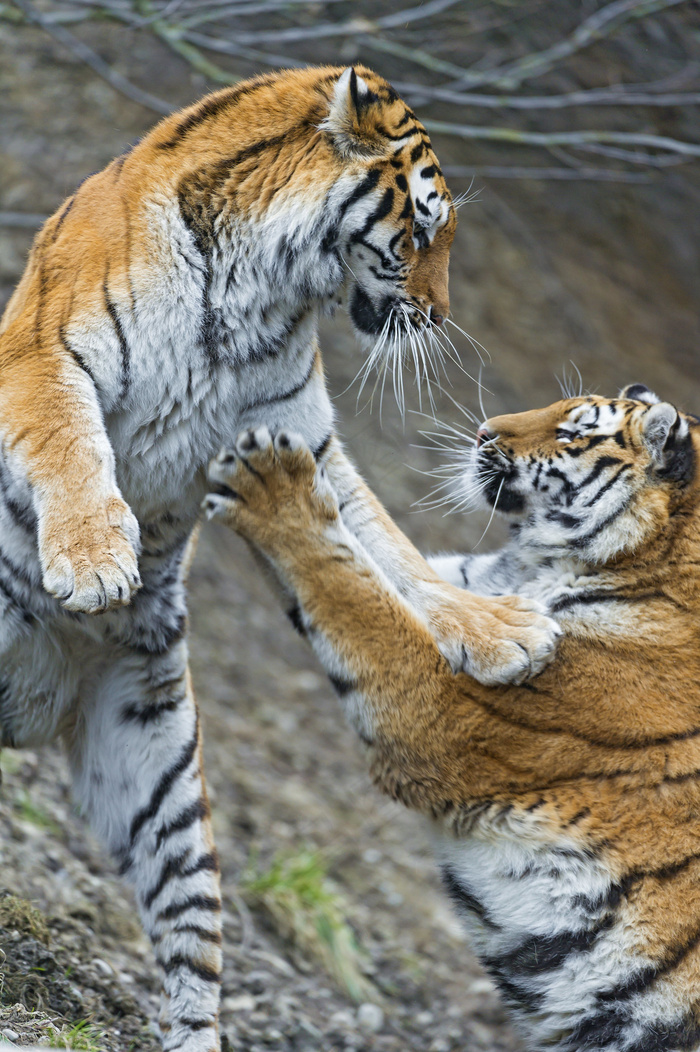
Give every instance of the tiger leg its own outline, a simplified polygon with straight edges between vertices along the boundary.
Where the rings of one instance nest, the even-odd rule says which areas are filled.
[[[344,525],[334,492],[323,468],[317,468],[314,458],[299,436],[280,432],[273,440],[265,427],[239,437],[235,450],[223,453],[210,466],[210,477],[218,484],[219,492],[206,497],[204,508],[210,518],[216,516],[261,550],[297,600],[299,622],[340,695],[349,718],[365,741],[390,740],[404,747],[403,763],[409,767],[419,762],[444,713],[451,713],[452,728],[446,734],[455,732],[453,701],[459,684],[441,655],[425,618],[407,603],[370,555]],[[425,734],[426,720],[432,730]]]
[[[444,581],[420,555],[396,525],[346,457],[338,440],[332,436],[322,461],[339,502],[343,523],[371,555],[374,561],[414,609],[424,614],[441,651],[455,671],[464,671],[486,684],[519,682],[541,671],[553,659],[561,632],[556,622],[546,616],[544,608],[532,600],[508,595],[495,598],[473,594]]]
[[[182,1052],[219,1052],[218,1019],[221,961],[221,906],[218,862],[211,831],[210,812],[202,770],[200,725],[187,664],[187,646],[183,640],[161,655],[145,655],[124,649],[108,660],[90,697],[85,697],[80,716],[67,744],[74,775],[76,797],[118,860],[122,872],[133,885],[145,930],[150,937],[163,975],[163,1008],[161,1019],[164,1049]]]
[[[103,412],[94,382],[56,333],[41,337],[21,318],[0,334],[0,440],[7,471],[28,481],[37,518],[37,537],[44,588],[72,612],[95,613],[128,603],[140,584],[137,560],[140,527],[117,487],[114,454],[105,429]]]

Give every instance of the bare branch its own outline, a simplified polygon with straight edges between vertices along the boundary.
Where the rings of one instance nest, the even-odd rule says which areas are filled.
[[[458,4],[462,0],[432,0],[430,2],[373,20],[359,16],[343,22],[320,23],[309,26],[294,26],[282,29],[247,31],[236,30],[236,43],[242,45],[262,43],[290,43],[339,36],[349,36],[370,33],[405,25],[429,17]]]
[[[438,73],[443,73],[447,75],[461,77],[466,71],[461,67],[431,55],[423,50],[406,46],[396,41],[380,36],[367,35],[361,37],[358,42],[364,47],[368,47],[379,52],[392,54],[402,59],[410,61]],[[416,90],[424,94],[422,86],[415,85]]]
[[[486,140],[547,147],[560,145],[580,148],[589,144],[607,144],[623,146],[641,146],[691,157],[700,157],[700,144],[647,133],[629,133],[600,130],[584,130],[576,132],[558,132],[546,133],[523,131],[519,129],[464,125],[426,119],[424,123],[427,130],[470,140]]]
[[[483,108],[528,110],[543,109],[549,110],[586,105],[645,106],[672,106],[695,105],[700,104],[700,92],[657,93],[628,90],[624,88],[596,89],[583,90],[559,95],[533,96],[508,96],[484,95],[416,84],[412,82],[394,81],[395,87],[410,101],[417,97],[445,102],[450,104]]]
[[[0,211],[0,227],[14,228],[19,229],[38,229],[48,218],[48,214],[38,214],[7,211]]]
[[[647,183],[651,181],[651,175],[646,173],[616,171],[612,169],[520,166],[448,166],[442,168],[445,176],[449,178],[497,178],[571,181],[575,180],[632,183]]]
[[[173,107],[163,100],[146,92],[134,85],[111,67],[94,51],[62,26],[48,22],[43,15],[25,0],[13,0],[14,5],[21,10],[27,20],[39,26],[110,84],[114,89],[141,105],[162,115],[173,112]]]
[[[517,88],[526,80],[543,75],[564,59],[610,35],[626,22],[688,2],[688,0],[616,0],[585,19],[569,37],[540,52],[527,55],[516,61],[485,72],[468,73],[451,88],[483,86],[489,84],[505,90]]]

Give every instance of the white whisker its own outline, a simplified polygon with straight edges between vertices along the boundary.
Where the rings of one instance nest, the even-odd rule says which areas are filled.
[[[501,479],[501,480],[493,506],[492,511],[486,526],[481,536],[471,550],[475,550],[484,538],[490,527],[496,511],[499,498],[505,481],[505,477]]]

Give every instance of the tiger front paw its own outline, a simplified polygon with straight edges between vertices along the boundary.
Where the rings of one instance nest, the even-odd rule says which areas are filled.
[[[45,589],[57,598],[67,610],[77,613],[98,614],[112,608],[128,604],[136,590],[141,587],[137,555],[140,545],[138,522],[128,506],[119,495],[114,494],[101,505],[84,511],[77,519],[68,521],[61,515],[45,514],[39,518],[39,549]]]
[[[562,631],[558,624],[547,615],[543,606],[538,601],[512,596],[493,598],[479,597],[463,592],[441,600],[432,613],[433,632],[442,652],[455,670],[466,672],[485,685],[518,684],[538,674],[553,660]]]
[[[288,531],[312,530],[338,516],[337,501],[323,469],[317,465],[313,455],[300,435],[282,430],[273,437],[266,426],[241,432],[232,449],[224,449],[209,465],[208,477],[214,491],[208,494],[202,505],[206,518],[219,518],[227,525],[263,549],[274,549],[278,541],[287,536]]]

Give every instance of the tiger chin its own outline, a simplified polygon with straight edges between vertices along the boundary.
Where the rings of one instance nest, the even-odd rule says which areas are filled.
[[[431,563],[456,584],[490,595],[506,591],[541,600],[564,632],[557,659],[528,685],[486,687],[467,674],[454,674],[441,656],[429,624],[397,590],[344,525],[332,484],[298,436],[259,429],[241,437],[235,449],[211,463],[210,476],[217,488],[204,506],[255,545],[282,578],[293,601],[293,619],[323,662],[352,725],[366,744],[372,778],[382,791],[431,818],[445,886],[485,967],[490,971],[530,1048],[572,1052],[679,1052],[700,1046],[700,425],[638,383],[614,398],[569,398],[544,409],[487,420],[464,458],[465,480],[479,482],[485,503],[498,506],[513,531],[503,550],[481,556],[439,556]]]

